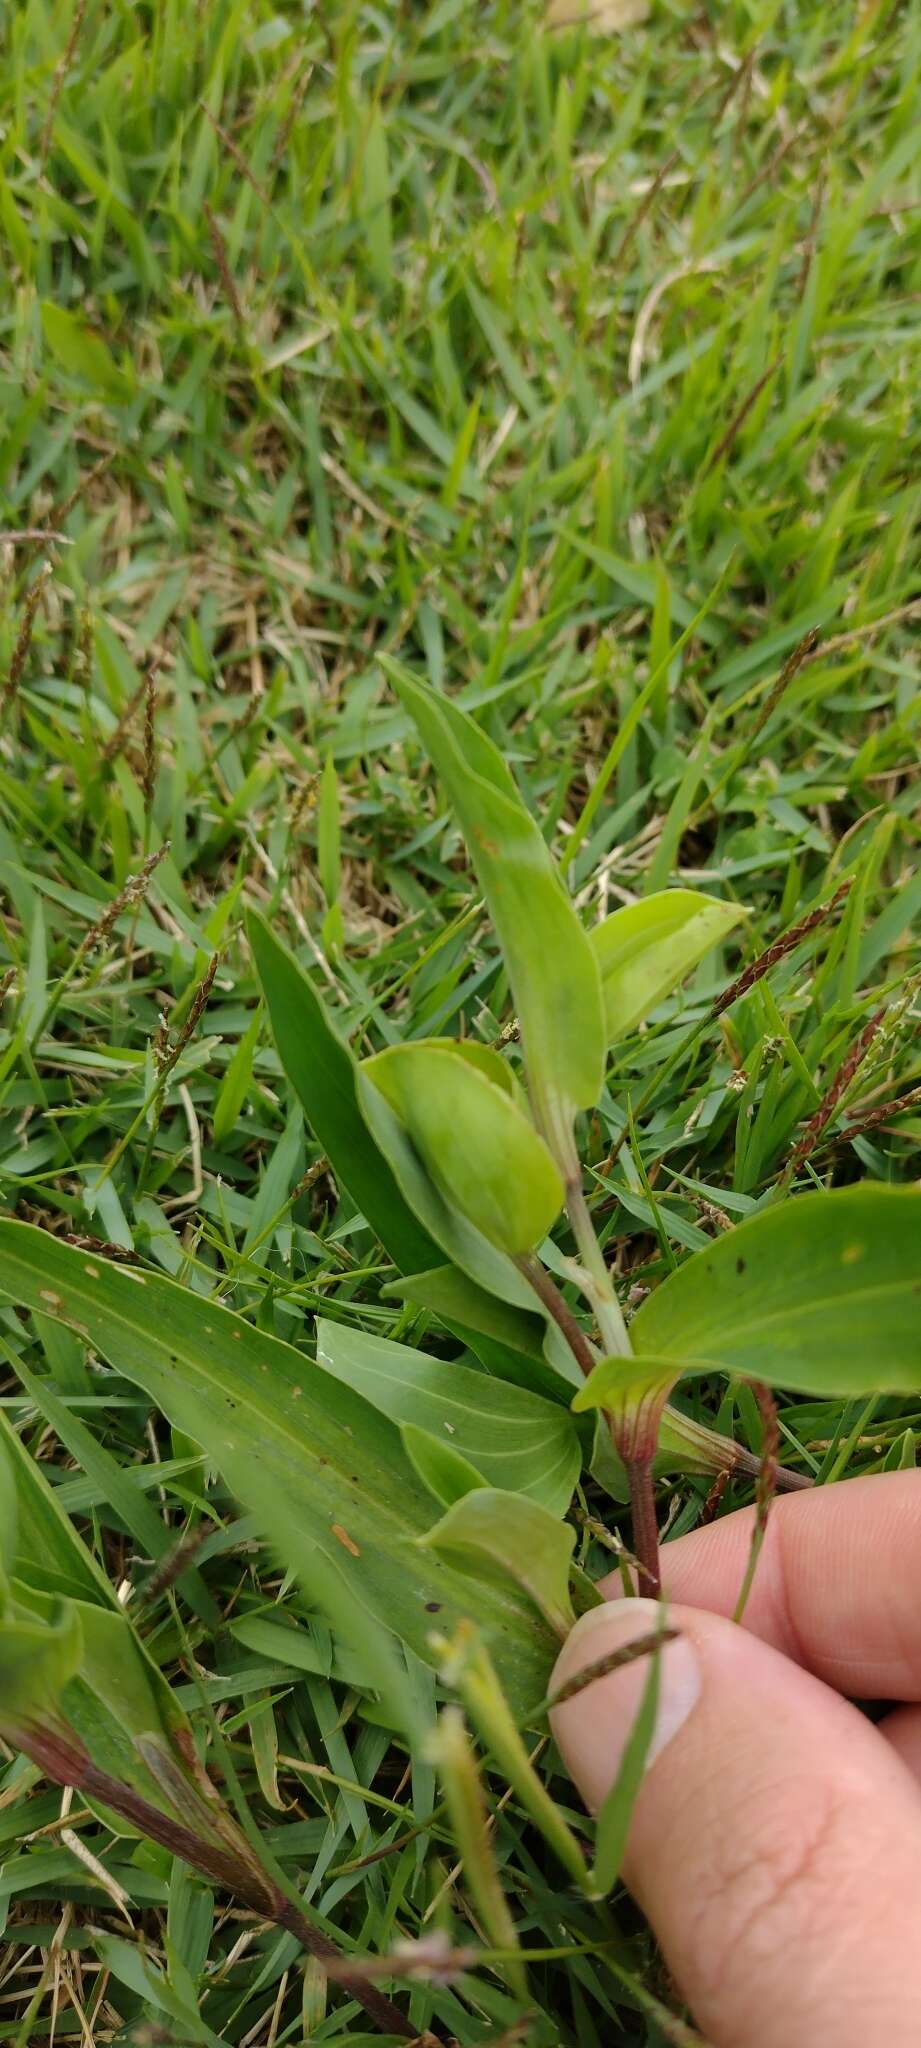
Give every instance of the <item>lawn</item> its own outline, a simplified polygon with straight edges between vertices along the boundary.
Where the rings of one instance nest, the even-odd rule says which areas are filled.
[[[677,883],[745,909],[737,928],[614,1049],[599,1106],[581,1126],[585,1194],[624,1308],[780,1193],[912,1179],[921,1135],[918,558],[921,12],[916,4],[738,0],[697,13],[656,0],[647,21],[573,29],[513,0],[266,5],[266,0],[25,0],[0,16],[0,976],[0,1208],[100,1264],[126,1297],[133,1265],[154,1289],[123,1354],[59,1321],[47,1287],[32,1317],[0,1307],[1,1408],[86,1547],[170,1684],[200,1747],[313,1929],[366,1958],[433,1937],[462,1960],[386,1990],[442,2043],[649,2044],[696,2041],[627,1895],[592,1904],[567,1880],[499,1768],[483,1768],[484,1858],[527,1959],[527,1992],[487,1916],[444,1773],[405,1738],[351,1610],[334,1640],[297,1513],[284,1544],[247,1480],[247,1443],[202,1449],[191,1395],[165,1412],[145,1345],[165,1342],[157,1275],[182,1283],[189,1322],[222,1304],[258,1343],[294,1346],[313,1385],[317,1331],[392,1340],[484,1375],[434,1308],[387,1291],[403,1261],[329,1158],[282,1063],[244,917],[260,912],[361,1057],[408,1039],[464,1036],[515,1051],[515,1009],[491,917],[393,673],[456,697],[499,748],[587,923]],[[0,2042],[230,2043],[249,2048],[385,2038],[291,1933],[92,1801],[62,1792],[12,1745],[0,1751]],[[783,1462],[816,1481],[915,1462],[920,1395],[780,1399]],[[581,1567],[596,1579],[632,1532],[603,1459],[587,1457],[569,1514]],[[675,1470],[658,1480],[658,1521],[673,1535],[752,1497],[752,1481]],[[725,1373],[684,1387],[683,1409],[757,1453],[763,1421],[748,1383]],[[528,1744],[579,1840],[591,1829],[543,1734]],[[565,1222],[544,1254],[577,1312]],[[410,1656],[416,1712],[431,1710],[432,1673]],[[403,1596],[382,1552],[379,1612]]]

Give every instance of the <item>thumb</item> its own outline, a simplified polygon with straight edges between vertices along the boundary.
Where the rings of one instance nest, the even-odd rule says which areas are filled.
[[[648,1917],[697,2023],[718,2048],[814,2048],[819,2041],[849,2048],[885,2041],[887,2048],[918,2048],[921,1984],[918,1903],[921,1862],[921,1797],[909,1772],[868,1720],[822,1683],[734,1624],[704,1611],[671,1606],[667,1621],[681,1633],[661,1649],[659,1707],[646,1771],[632,1817],[623,1877]],[[597,1811],[613,1781],[647,1681],[648,1661],[641,1659],[592,1682],[552,1712],[553,1733],[565,1762],[590,1808]],[[662,1610],[650,1600],[633,1599],[593,1610],[576,1625],[558,1660],[552,1689],[635,1637],[649,1633]]]

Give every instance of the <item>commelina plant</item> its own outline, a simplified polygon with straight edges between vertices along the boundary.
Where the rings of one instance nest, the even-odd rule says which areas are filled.
[[[471,1725],[574,1882],[596,1899],[611,1888],[655,1703],[656,1641],[635,1743],[600,1817],[592,1866],[530,1760],[523,1734],[543,1725],[551,1663],[575,1615],[599,1597],[573,1559],[575,1530],[567,1514],[584,1463],[631,1506],[637,1589],[659,1588],[654,1472],[720,1472],[753,1462],[748,1454],[669,1403],[682,1379],[728,1375],[820,1397],[917,1390],[921,1373],[921,1189],[867,1184],[791,1196],[781,1180],[740,1226],[696,1252],[645,1299],[628,1325],[586,1201],[579,1131],[604,1090],[609,1053],[743,918],[738,907],[681,887],[646,897],[586,931],[505,760],[472,718],[389,659],[384,667],[448,794],[501,946],[519,1030],[502,1046],[416,1036],[357,1063],[298,963],[263,918],[252,915],[248,932],[281,1060],[334,1171],[398,1268],[390,1295],[428,1310],[463,1341],[471,1363],[453,1363],[332,1321],[317,1323],[317,1360],[161,1275],[113,1263],[16,1220],[0,1221],[0,1288],[11,1303],[67,1324],[202,1448],[331,1629],[351,1678],[412,1753],[434,1757],[482,1928],[515,1996],[528,1995],[514,1927],[491,1857]],[[0,1730],[49,1776],[78,1787],[97,1810],[169,1847],[289,1930],[389,2033],[416,2038],[418,2027],[314,1925],[240,1805],[234,1812],[204,1772],[184,1712],[25,1447],[0,1414]],[[425,1665],[439,1673],[444,1700],[437,1722],[413,1674]],[[577,1255],[564,1261],[549,1235],[565,1210]],[[207,1588],[190,1574],[191,1597],[208,1608]],[[559,1282],[584,1298],[580,1319]],[[221,1771],[233,1794],[232,1761],[221,1752]],[[30,1369],[9,1353],[28,1391]]]

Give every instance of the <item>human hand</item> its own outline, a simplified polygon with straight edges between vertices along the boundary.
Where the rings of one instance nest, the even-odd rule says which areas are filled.
[[[742,1628],[730,1622],[749,1554],[753,1512],[745,1510],[664,1547],[662,1557],[669,1623],[682,1633],[662,1649],[659,1709],[649,1760],[632,1819],[623,1877],[648,1918],[697,2024],[719,2048],[917,2048],[921,2040],[921,1704],[921,1532],[921,1474],[907,1472],[852,1481],[775,1501]],[[649,1660],[642,1659],[593,1682],[552,1713],[553,1731],[564,1761],[590,1808],[596,1811],[614,1779],[645,1685]],[[619,1578],[603,1585],[611,1603],[581,1618],[558,1659],[552,1688],[654,1625],[659,1610],[651,1601],[622,1599]],[[900,1702],[875,1726],[846,1697]]]

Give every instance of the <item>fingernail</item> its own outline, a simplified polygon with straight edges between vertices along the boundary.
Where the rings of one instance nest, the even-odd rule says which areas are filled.
[[[650,1668],[650,1656],[644,1656],[595,1680],[550,1713],[553,1732],[564,1761],[590,1809],[597,1811],[617,1775],[623,1753],[641,1704]],[[639,1638],[650,1635],[663,1623],[662,1605],[656,1601],[638,1598],[613,1602],[587,1612],[572,1631],[555,1666],[550,1693],[558,1690],[580,1671]],[[700,1698],[702,1683],[698,1656],[690,1637],[682,1633],[659,1650],[659,1692],[655,1725],[646,1760],[647,1772],[683,1725]]]

